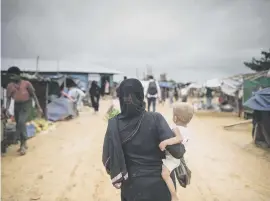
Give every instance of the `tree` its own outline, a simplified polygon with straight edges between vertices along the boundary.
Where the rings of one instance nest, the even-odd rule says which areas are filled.
[[[177,82],[175,80],[171,79],[167,82],[171,82],[172,84],[176,84]]]
[[[251,62],[244,62],[244,65],[252,70],[253,70],[257,72],[263,71],[270,70],[270,48],[268,52],[264,51],[261,52],[262,56],[263,57],[259,60],[258,60],[254,58],[253,57]]]

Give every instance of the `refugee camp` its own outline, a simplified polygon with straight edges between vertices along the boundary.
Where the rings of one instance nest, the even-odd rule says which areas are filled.
[[[270,2],[261,0],[217,1],[129,1],[121,2],[67,1],[3,0],[1,24],[1,159],[1,201],[118,201],[239,201],[270,201],[270,45],[268,20],[270,16]]]

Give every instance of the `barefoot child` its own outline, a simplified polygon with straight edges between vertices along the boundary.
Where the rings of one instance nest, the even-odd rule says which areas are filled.
[[[194,112],[193,106],[187,103],[180,102],[182,103],[178,103],[174,104],[173,109],[173,120],[175,124],[173,128],[172,129],[175,135],[175,137],[162,141],[159,146],[162,151],[166,150],[166,146],[181,143],[183,143],[185,146],[188,141],[189,137],[189,132],[187,126],[188,124],[191,120],[193,116]],[[171,172],[180,165],[180,160],[175,158],[170,154],[166,151],[166,159],[163,160],[162,177],[166,183],[170,191],[172,199],[172,201],[174,201],[178,200],[178,199],[174,185],[172,180],[170,176]]]

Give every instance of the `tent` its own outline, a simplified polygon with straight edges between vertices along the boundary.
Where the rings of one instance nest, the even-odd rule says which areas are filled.
[[[253,114],[253,123],[254,127],[253,128],[252,135],[256,144],[261,146],[264,147],[270,147],[270,123],[269,125],[270,119],[270,87],[269,87],[256,92],[255,92],[253,96],[248,100],[244,103],[244,106],[248,107],[254,111]]]
[[[248,100],[244,103],[244,107],[245,106],[253,110],[264,111],[270,111],[270,87],[269,87],[267,88],[266,88],[254,93],[254,96],[253,96]]]
[[[69,99],[62,97],[52,100],[47,106],[47,116],[48,120],[53,121],[59,121],[71,116],[74,117],[76,116],[76,113],[74,105]]]

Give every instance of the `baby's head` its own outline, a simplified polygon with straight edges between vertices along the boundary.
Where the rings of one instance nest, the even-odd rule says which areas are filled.
[[[191,120],[194,114],[194,109],[192,105],[188,103],[182,102],[178,102],[180,103],[175,103],[173,107],[173,120],[175,124],[183,126],[187,126],[188,124]]]

